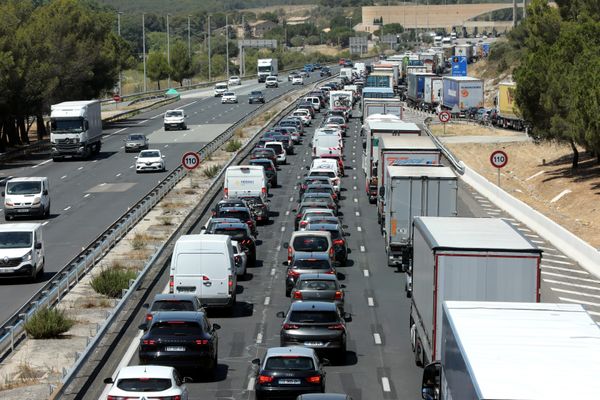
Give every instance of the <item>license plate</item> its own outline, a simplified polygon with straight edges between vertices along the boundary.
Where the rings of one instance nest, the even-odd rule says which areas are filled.
[[[18,212],[21,213],[26,213],[30,210],[26,209],[19,209]]]
[[[311,341],[309,342],[308,342],[303,343],[307,346],[312,346],[316,347],[323,346],[323,342]]]
[[[196,288],[197,287],[187,286],[178,286],[177,289],[177,291],[182,292],[195,292]]]
[[[296,385],[300,384],[301,383],[300,379],[279,379],[279,384]]]
[[[177,346],[168,346],[170,347],[166,347],[166,351],[179,352],[185,351],[186,349],[185,347]]]

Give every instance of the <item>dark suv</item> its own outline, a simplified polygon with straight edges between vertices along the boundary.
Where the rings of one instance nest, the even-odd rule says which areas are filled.
[[[203,308],[197,296],[190,294],[179,294],[157,293],[150,304],[145,303],[143,307],[147,309],[147,311],[144,322],[146,325],[145,331],[149,327],[156,313],[167,311],[203,311]]]
[[[248,266],[254,267],[256,264],[256,244],[254,238],[246,224],[242,222],[237,223],[220,223],[216,224],[209,230],[204,233],[209,234],[218,234],[230,236],[232,240],[236,240],[248,254]]]
[[[249,104],[258,103],[265,103],[265,99],[263,94],[262,91],[252,91],[249,96],[248,102]]]
[[[265,202],[262,198],[258,196],[252,197],[241,197],[248,205],[256,221],[267,225],[270,219],[269,202]]]
[[[277,186],[278,181],[277,176],[277,172],[275,162],[269,159],[265,158],[254,158],[249,161],[249,165],[264,166],[265,174],[269,182],[273,188]]]
[[[218,218],[236,218],[245,223],[246,223],[252,234],[255,238],[258,234],[256,223],[250,210],[244,202],[244,206],[226,207],[222,207],[217,210],[215,217]]]
[[[141,364],[148,364],[170,366],[177,368],[184,368],[201,369],[213,375],[216,373],[218,360],[218,337],[216,331],[221,327],[217,324],[211,324],[204,312],[174,311],[160,312],[155,314],[148,330],[140,339],[139,358]]]

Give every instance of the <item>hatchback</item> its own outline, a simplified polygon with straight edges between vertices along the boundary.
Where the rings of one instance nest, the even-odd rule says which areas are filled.
[[[250,209],[244,202],[244,206],[224,207],[220,207],[216,213],[215,217],[220,218],[236,218],[245,223],[246,223],[251,232],[254,237],[258,235],[257,227]]]
[[[218,223],[204,233],[208,234],[225,235],[230,236],[232,240],[236,240],[248,255],[247,266],[256,267],[256,245],[255,240],[248,227],[245,223],[242,222],[238,223]]]
[[[268,180],[272,187],[276,187],[278,183],[276,166],[272,160],[265,158],[254,158],[249,161],[249,165],[257,165],[262,166],[265,170],[265,174]]]
[[[327,231],[331,233],[333,244],[336,262],[345,267],[347,263],[348,253],[347,243],[345,238],[347,234],[343,230],[342,226],[338,223],[333,223],[311,222],[306,225],[305,230],[308,231]]]
[[[152,365],[153,366],[126,366],[121,368],[114,379],[110,377],[105,379],[103,383],[112,385],[109,390],[107,396],[107,400],[148,398],[149,399],[171,399],[188,400],[188,390],[184,382],[179,373],[172,367],[168,367]]]
[[[147,303],[142,306],[147,309],[144,322],[148,328],[153,320],[153,316],[158,312],[165,311],[190,311],[194,312],[203,310],[198,298],[194,295],[188,294],[170,294],[160,293],[155,295],[155,296],[150,304]]]
[[[345,285],[340,283],[335,275],[319,273],[303,273],[298,278],[291,292],[291,301],[327,301],[335,303],[342,313],[344,312],[344,302],[345,292],[344,294]]]
[[[325,231],[296,231],[292,233],[290,243],[284,243],[283,247],[288,249],[288,265],[292,265],[292,260],[308,258],[309,256],[316,257],[320,254],[324,254],[329,257],[330,261],[334,262],[334,250],[332,245],[331,234]]]
[[[287,297],[289,297],[292,289],[301,275],[305,274],[328,274],[336,277],[336,271],[328,254],[324,253],[313,254],[311,253],[297,253],[294,257],[287,269],[285,285],[285,293]]]
[[[273,149],[261,147],[256,147],[258,148],[253,149],[251,153],[251,159],[262,158],[266,158],[270,160],[275,164],[276,164],[277,156],[276,152]]]

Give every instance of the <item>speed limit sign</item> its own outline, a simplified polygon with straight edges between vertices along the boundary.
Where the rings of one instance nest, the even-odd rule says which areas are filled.
[[[183,155],[182,160],[182,166],[188,170],[192,170],[196,168],[200,165],[200,157],[197,153],[193,152],[187,152]]]
[[[508,157],[506,153],[501,150],[497,150],[493,152],[492,153],[490,157],[490,161],[493,166],[498,169],[502,168],[506,165],[508,161]]]
[[[450,121],[451,117],[451,114],[447,111],[444,111],[440,112],[438,117],[439,119],[442,123],[446,123]]]

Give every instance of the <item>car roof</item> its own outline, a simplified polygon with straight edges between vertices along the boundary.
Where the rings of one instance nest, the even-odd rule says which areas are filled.
[[[42,226],[41,224],[37,223],[11,223],[7,224],[0,224],[0,232],[29,232],[34,230]]]
[[[303,356],[308,357],[315,358],[316,355],[314,349],[309,348],[302,346],[291,346],[287,347],[277,347],[269,348],[266,353],[265,358],[286,356],[293,355]]]
[[[330,255],[325,252],[296,252],[293,257],[291,264],[292,266],[294,262],[294,261],[301,260],[322,260],[329,261],[329,256]],[[307,231],[297,231],[300,232],[309,232]]]
[[[314,213],[331,214],[331,216],[335,216],[333,214],[333,210],[332,210],[328,208],[320,207],[316,207],[314,208],[308,208],[305,210],[304,211],[305,214],[310,213]]]
[[[337,306],[334,302],[313,301],[303,301],[301,302],[297,302],[291,303],[290,311],[337,311]]]
[[[195,295],[189,294],[177,294],[163,293],[159,293],[154,296],[153,302],[160,301],[176,301],[174,300],[183,301],[195,301],[196,297]]]
[[[184,321],[188,322],[201,321],[203,320],[205,316],[203,312],[179,311],[159,311],[154,315],[153,320],[153,324],[158,322],[167,321]]]
[[[295,239],[296,237],[303,236],[322,236],[326,237],[330,239],[332,237],[331,236],[330,232],[326,231],[296,231],[292,233],[292,237],[290,238]]]
[[[309,273],[307,274],[301,274],[298,278],[298,280],[321,280],[334,281],[338,281],[338,278],[334,275],[330,274],[318,273]]]
[[[214,228],[214,229],[225,228],[231,228],[242,229],[243,227],[244,231],[247,227],[247,224],[243,222],[218,222]]]
[[[249,211],[248,207],[244,206],[238,206],[226,207],[228,206],[220,208],[220,211]],[[242,201],[241,199],[240,201]]]
[[[118,379],[146,378],[152,377],[153,378],[172,378],[174,368],[172,367],[153,365],[139,365],[135,366],[127,366],[120,369],[118,373]]]
[[[46,177],[15,177],[7,180],[7,182],[23,182],[27,181],[36,182],[45,180],[49,179]]]
[[[211,224],[212,223],[236,223],[241,222],[241,220],[237,218],[226,217],[214,217],[210,219]]]
[[[273,164],[272,160],[271,160],[267,158],[255,158],[250,160],[250,163],[268,163]]]
[[[329,183],[309,183],[306,190],[313,188],[322,188],[333,189],[332,185]]]
[[[339,230],[342,228],[336,223],[309,223],[305,231],[309,231],[312,229],[310,228],[317,230],[322,230],[322,229],[330,231],[331,230]]]

